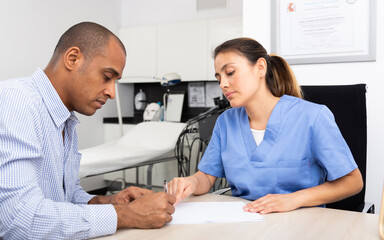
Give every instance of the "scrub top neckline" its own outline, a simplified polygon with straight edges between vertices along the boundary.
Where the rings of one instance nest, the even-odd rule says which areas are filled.
[[[253,132],[260,133],[264,133],[265,132],[265,128],[264,130],[260,130],[254,129],[251,128],[252,133]]]
[[[245,144],[247,152],[248,157],[253,161],[262,161],[268,153],[274,144],[276,138],[278,134],[278,132],[283,120],[285,106],[287,95],[283,95],[279,100],[274,107],[270,116],[267,123],[263,140],[258,147],[253,137],[253,136],[249,122],[249,119],[244,107],[242,107],[240,115],[241,117],[240,122],[242,131],[243,141],[247,144]]]

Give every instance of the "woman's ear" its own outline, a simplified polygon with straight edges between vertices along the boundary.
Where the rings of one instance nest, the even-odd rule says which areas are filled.
[[[267,63],[265,59],[261,57],[257,60],[256,65],[256,66],[258,70],[260,73],[260,77],[264,77],[266,75],[267,69]]]
[[[64,57],[64,64],[67,69],[67,70],[71,71],[78,67],[82,58],[82,54],[79,48],[77,47],[70,47],[65,53],[63,57]]]

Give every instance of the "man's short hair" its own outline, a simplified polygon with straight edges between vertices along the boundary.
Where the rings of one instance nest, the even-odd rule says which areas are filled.
[[[124,45],[116,35],[106,28],[96,23],[90,22],[82,22],[73,26],[66,31],[61,37],[58,42],[54,51],[54,56],[58,56],[66,51],[71,47],[78,47],[84,56],[86,62],[94,57],[94,56],[104,54],[105,48],[108,44],[111,37],[116,39],[120,43],[121,47],[126,55],[126,51]]]

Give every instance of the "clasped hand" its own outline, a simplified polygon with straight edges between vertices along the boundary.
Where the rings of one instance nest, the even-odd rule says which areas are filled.
[[[109,196],[108,202],[109,204],[128,203],[144,195],[153,192],[150,190],[132,186],[124,189],[121,191],[113,195]]]
[[[175,202],[175,198],[169,194],[163,193],[164,192],[154,193],[149,190],[137,187],[129,187],[110,197],[110,201],[113,203],[118,215],[118,228],[158,228],[171,221],[172,221],[172,215],[175,210],[173,205]]]
[[[117,228],[158,228],[171,221],[174,210],[175,197],[169,194],[163,192],[155,193],[149,190],[137,187],[129,187],[111,196],[97,196],[90,200],[88,204],[113,204],[117,214]]]

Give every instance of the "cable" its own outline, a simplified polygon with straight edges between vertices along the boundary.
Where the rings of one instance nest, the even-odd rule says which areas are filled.
[[[208,145],[208,141],[205,140],[200,137],[195,137],[197,138],[194,138],[191,144],[189,151],[189,160],[191,164],[192,152],[193,146],[197,139],[198,140],[200,141],[200,144],[204,143],[206,147]],[[197,167],[200,159],[201,159],[200,153],[202,153],[203,152],[201,148],[200,147],[200,151],[197,154],[196,161],[195,172],[197,171]]]
[[[187,136],[192,133],[196,133],[193,126],[200,121],[213,115],[214,114],[220,114],[228,108],[228,105],[223,104],[210,108],[210,109],[187,121],[187,124],[179,135],[176,144],[174,151],[174,155],[178,162],[178,177],[184,177],[189,176],[190,172],[190,168],[192,149],[195,142],[196,138],[190,143]],[[185,148],[189,150],[188,157],[183,153]],[[205,144],[207,147],[208,141],[200,138]]]
[[[178,176],[180,177],[189,176],[190,172],[190,163],[191,157],[188,157],[192,150],[191,145],[188,134],[195,134],[197,133],[195,125],[195,123],[187,123],[187,124],[179,135],[176,144],[174,151],[174,155],[178,162]],[[184,150],[188,150],[189,152],[188,154],[184,153]]]
[[[186,161],[188,160],[184,158],[184,139],[187,133],[188,133],[188,129],[190,125],[186,125],[186,126],[179,135],[175,148],[174,153],[176,160],[177,158],[178,164],[178,176],[181,177],[188,175],[185,168],[183,172],[183,168],[184,160]]]

